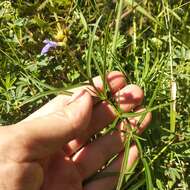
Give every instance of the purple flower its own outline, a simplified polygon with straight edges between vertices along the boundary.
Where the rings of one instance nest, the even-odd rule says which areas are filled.
[[[54,41],[51,41],[46,39],[46,40],[43,41],[44,44],[46,44],[43,48],[41,52],[41,55],[46,55],[50,49],[51,48],[56,48],[58,45],[58,43]]]

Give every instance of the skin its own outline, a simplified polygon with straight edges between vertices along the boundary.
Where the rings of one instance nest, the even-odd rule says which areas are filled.
[[[117,182],[118,176],[107,177],[85,183],[84,181],[100,170],[107,161],[116,154],[120,155],[107,167],[100,171],[100,173],[109,171],[119,172],[121,166],[123,155],[123,148],[124,134],[119,130],[110,133],[98,138],[90,143],[89,140],[92,136],[107,126],[114,120],[115,116],[113,108],[106,102],[95,103],[90,93],[83,89],[74,89],[74,94],[72,98],[62,95],[58,96],[24,120],[14,125],[0,128],[0,189],[5,190],[90,190],[112,190]],[[122,74],[119,72],[115,71],[108,74],[107,78],[112,94],[120,104],[121,109],[127,112],[132,110],[139,111],[144,109],[138,106],[142,103],[143,97],[143,92],[137,85],[127,85]],[[138,157],[138,152],[136,146],[132,145],[130,150],[129,159],[129,167]],[[151,114],[148,113],[137,132],[141,133],[147,126],[151,119]],[[100,77],[95,77],[94,82],[99,91],[103,89]],[[130,121],[134,128],[139,118],[131,118]],[[124,123],[119,123],[117,129],[122,129]]]

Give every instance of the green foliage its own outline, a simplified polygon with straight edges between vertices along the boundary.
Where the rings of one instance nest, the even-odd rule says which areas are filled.
[[[110,127],[107,131],[113,130],[114,126],[122,119],[137,116],[133,113],[122,113],[114,101],[109,99],[109,87],[106,83],[105,78],[106,72],[113,70],[119,70],[123,72],[128,83],[134,83],[139,85],[143,88],[145,96],[144,103],[145,111],[139,114],[142,122],[144,116],[148,111],[152,111],[153,115],[152,123],[142,136],[145,141],[141,139],[131,129],[126,142],[126,149],[118,189],[142,190],[147,189],[163,190],[178,189],[190,189],[190,174],[189,170],[190,156],[190,81],[190,2],[183,0],[176,1],[132,0],[118,1],[118,5],[113,1],[76,0],[70,1],[66,0],[24,1],[16,1],[2,0],[0,4],[0,106],[1,113],[0,124],[6,124],[15,123],[31,113],[55,95],[61,92],[67,93],[70,88],[81,85],[87,78],[92,85],[92,76],[100,75],[104,82],[104,92],[99,96],[103,100],[107,100],[118,112],[117,120]],[[135,140],[141,155],[139,162],[132,168],[131,173],[126,171],[129,145]],[[49,52],[47,56],[41,56],[40,52],[44,45],[42,41],[46,39],[54,40],[60,43],[59,47]],[[173,88],[176,83],[177,91]]]

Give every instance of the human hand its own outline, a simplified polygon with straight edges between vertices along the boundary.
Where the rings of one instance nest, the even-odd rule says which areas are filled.
[[[74,94],[75,98],[71,100],[69,96],[59,95],[47,104],[24,120],[14,125],[0,128],[0,189],[3,190],[92,190],[112,190],[117,182],[118,176],[112,176],[88,182],[84,184],[83,182],[98,171],[102,172],[119,172],[121,166],[124,134],[118,130],[110,133],[98,138],[91,142],[88,140],[93,136],[111,123],[116,116],[111,106],[106,102],[101,102],[97,104],[93,104],[93,99],[87,91],[81,90],[78,95]],[[138,107],[141,103],[143,99],[143,93],[141,89],[135,85],[126,85],[123,75],[119,72],[114,72],[108,73],[107,80],[114,97],[122,98],[119,102],[122,109],[127,112],[133,109],[140,111],[143,109]],[[138,156],[137,148],[134,144],[130,149],[129,158],[129,165],[131,165]],[[151,115],[147,114],[139,129],[141,133],[151,120]],[[102,167],[110,158],[119,153],[118,158],[111,163],[108,167],[101,170]],[[99,76],[93,79],[96,86],[101,91],[103,87]],[[134,118],[130,120],[132,126],[134,126],[139,118]],[[120,124],[116,127],[121,128],[123,124]]]

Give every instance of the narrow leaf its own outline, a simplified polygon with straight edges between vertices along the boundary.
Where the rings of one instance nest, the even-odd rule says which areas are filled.
[[[89,78],[92,78],[91,67],[92,56],[93,48],[94,41],[97,29],[100,21],[102,17],[101,15],[95,24],[94,28],[89,40],[89,45],[87,57],[87,74]]]
[[[127,169],[128,171],[128,165],[127,167],[128,163],[129,153],[131,142],[131,136],[129,135],[128,139],[127,137],[125,143],[125,147],[124,156],[122,164],[119,178],[116,190],[120,190],[122,186],[123,181],[126,171]]]
[[[155,188],[153,186],[151,174],[149,165],[146,159],[147,158],[142,158],[142,160],[145,170],[146,182],[147,188],[145,189],[149,190],[153,190]]]

